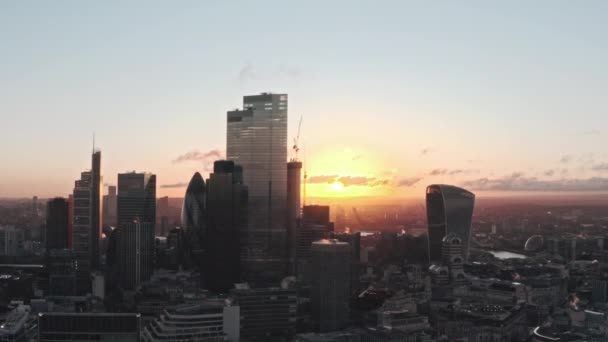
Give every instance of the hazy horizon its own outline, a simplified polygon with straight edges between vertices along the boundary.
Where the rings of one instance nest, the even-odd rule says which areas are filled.
[[[555,191],[555,195],[608,192],[608,154],[605,137],[608,124],[608,103],[604,100],[608,74],[605,17],[608,3],[600,1],[577,3],[563,1],[513,2],[498,4],[477,1],[420,5],[414,2],[390,1],[385,3],[313,2],[290,4],[270,0],[267,7],[252,3],[161,2],[97,3],[62,1],[54,2],[0,2],[0,37],[4,43],[0,57],[0,111],[4,129],[0,139],[0,197],[67,196],[82,171],[89,168],[93,134],[102,154],[102,170],[107,184],[116,184],[116,173],[134,170],[158,174],[158,196],[181,197],[194,171],[207,175],[213,161],[226,155],[226,111],[242,107],[242,96],[268,91],[289,94],[289,147],[296,134],[299,118],[303,116],[300,157],[308,174],[308,196],[330,198],[405,198],[423,196],[426,184],[451,183],[481,194],[487,191],[506,196]]]

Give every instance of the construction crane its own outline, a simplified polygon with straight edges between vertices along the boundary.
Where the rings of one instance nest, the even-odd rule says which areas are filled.
[[[292,148],[294,152],[294,156],[292,160],[295,161],[299,161],[298,157],[298,153],[300,149],[299,146],[299,141],[301,129],[302,124],[303,116],[300,116],[296,138],[295,136],[293,146]]]

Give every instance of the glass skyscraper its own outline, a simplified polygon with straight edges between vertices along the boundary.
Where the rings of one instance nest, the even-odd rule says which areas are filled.
[[[153,270],[154,244],[155,232],[154,228],[156,215],[156,176],[149,173],[131,173],[118,174],[117,218],[118,217],[117,245],[119,280],[121,286],[126,289],[134,289],[142,282],[148,280],[152,274]]]
[[[245,96],[242,110],[228,111],[227,116],[227,158],[242,166],[243,170],[243,183],[249,188],[249,211],[246,238],[247,244],[243,256],[243,275],[245,280],[255,283],[275,283],[287,274],[288,259],[286,218],[287,186],[287,138],[288,98],[286,94],[277,94],[263,93],[259,95]]]
[[[442,254],[442,241],[444,237],[450,233],[454,233],[461,238],[463,243],[462,250],[463,256],[465,260],[468,258],[471,229],[472,216],[474,207],[475,195],[464,189],[449,185],[429,185],[426,190],[426,201],[428,226],[429,258],[430,263],[441,262]]]

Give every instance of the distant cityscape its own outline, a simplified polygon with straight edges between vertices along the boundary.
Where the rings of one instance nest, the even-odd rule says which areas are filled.
[[[288,148],[288,94],[263,93],[244,97],[242,108],[226,112],[226,159],[216,160],[207,176],[203,170],[192,175],[182,198],[157,197],[157,178],[153,173],[132,171],[118,174],[116,185],[104,186],[103,147],[93,147],[90,167],[75,176],[74,187],[56,198],[0,199],[0,341],[190,341],[409,342],[608,341],[608,208],[603,200],[584,202],[476,198],[473,192],[449,184],[428,184],[423,200],[358,206],[344,199],[324,206],[306,198],[306,178],[297,140]]]

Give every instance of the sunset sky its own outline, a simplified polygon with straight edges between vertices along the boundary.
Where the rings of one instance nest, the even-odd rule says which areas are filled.
[[[106,184],[116,184],[116,173],[133,170],[157,173],[158,195],[183,196],[185,185],[196,170],[206,174],[212,161],[225,154],[226,111],[242,106],[242,96],[266,92],[289,93],[290,141],[296,133],[299,117],[303,116],[300,154],[309,176],[308,194],[313,197],[422,196],[427,184],[441,182],[463,186],[475,192],[552,191],[608,191],[608,1],[506,1],[501,3],[484,1],[420,2],[398,1],[264,1],[264,6],[252,1],[2,1],[0,9],[0,197],[67,196],[80,172],[89,167],[93,132],[102,154],[103,171]]]

